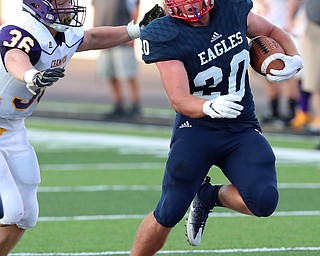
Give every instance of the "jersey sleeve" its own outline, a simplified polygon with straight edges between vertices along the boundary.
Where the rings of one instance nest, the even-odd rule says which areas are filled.
[[[0,38],[1,56],[3,61],[5,55],[7,51],[14,48],[19,49],[25,52],[30,58],[31,63],[34,65],[38,62],[41,54],[41,49],[40,45],[36,39],[27,31],[19,27],[13,25],[9,25],[1,28]]]
[[[142,30],[140,38],[142,47],[142,58],[147,64],[156,62],[160,61],[173,60],[173,59],[182,60],[182,56],[174,49],[178,46],[179,42],[175,39],[178,38],[179,31],[177,27],[168,19],[170,17],[165,17],[156,20],[151,23]]]
[[[253,8],[253,4],[252,0],[247,0],[249,11]]]

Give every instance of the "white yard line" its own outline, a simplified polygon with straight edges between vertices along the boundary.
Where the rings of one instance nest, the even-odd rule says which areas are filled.
[[[230,254],[249,253],[257,253],[261,252],[263,253],[272,252],[279,253],[283,252],[294,251],[304,252],[311,251],[320,251],[320,247],[283,247],[279,248],[244,248],[226,249],[204,250],[163,250],[157,253],[157,255],[163,255],[180,254],[184,255],[188,254],[192,255],[197,254],[209,254],[219,253],[221,254],[226,253]],[[13,253],[9,256],[95,256],[118,255],[128,255],[131,253],[128,251],[106,251],[104,252],[89,252],[67,253]]]
[[[94,148],[117,148],[121,154],[130,154],[134,153],[141,154],[149,154],[159,156],[166,157],[169,149],[169,139],[159,138],[151,138],[140,136],[118,135],[74,132],[58,131],[49,131],[33,129],[29,129],[28,133],[30,141],[36,146],[47,150],[58,150],[79,149],[83,148],[87,149]],[[320,163],[320,150],[302,149],[296,149],[273,147],[278,163],[286,163],[290,164],[305,163],[305,164],[312,163]]]
[[[39,192],[42,193],[57,193],[64,192],[90,192],[111,191],[159,191],[161,190],[161,186],[157,186],[135,185],[95,185],[93,186],[73,186],[43,187],[39,187]]]
[[[164,163],[163,163],[141,162],[143,163],[84,163],[78,164],[74,163],[64,164],[41,164],[40,166],[42,171],[76,171],[97,170],[132,170],[137,169],[141,170],[150,169],[159,169],[159,168],[163,169],[165,165]]]
[[[51,217],[47,216],[39,217],[39,222],[54,222],[75,221],[85,221],[108,220],[116,220],[139,219],[143,219],[147,216],[143,214],[121,214],[119,215],[101,215],[79,216],[71,216]],[[281,211],[275,213],[271,216],[276,217],[280,217],[297,216],[301,217],[310,216],[320,216],[320,211]],[[224,213],[210,213],[209,217],[220,218],[236,218],[240,217],[251,218],[249,216],[234,212],[226,212]]]
[[[95,185],[91,186],[65,186],[45,187],[39,186],[39,193],[56,193],[65,192],[89,192],[112,191],[160,191],[162,186],[142,185]],[[320,189],[320,183],[279,183],[278,186],[279,189]]]

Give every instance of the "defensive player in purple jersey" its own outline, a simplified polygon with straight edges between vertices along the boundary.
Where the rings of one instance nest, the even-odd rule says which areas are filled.
[[[35,226],[38,218],[39,209],[37,199],[37,189],[40,182],[40,174],[38,161],[33,148],[28,142],[24,119],[32,114],[36,108],[47,87],[50,86],[64,76],[64,69],[75,52],[108,48],[125,43],[140,36],[140,29],[159,16],[163,15],[164,10],[157,5],[147,13],[139,24],[130,23],[126,25],[115,27],[97,27],[84,31],[83,24],[87,8],[78,5],[78,0],[22,0],[23,11],[15,15],[1,26],[0,39],[1,61],[0,70],[0,193],[3,204],[4,215],[0,222],[0,256],[6,256],[17,243],[26,230]]]
[[[275,211],[278,201],[278,195],[274,153],[263,135],[255,114],[255,108],[248,78],[249,56],[249,45],[246,37],[252,38],[259,35],[271,36],[282,45],[286,54],[276,55],[272,58],[281,58],[285,63],[285,68],[279,72],[275,70],[267,78],[271,81],[281,81],[291,78],[303,67],[302,59],[288,34],[251,12],[252,0],[164,0],[170,15],[156,20],[143,30],[140,38],[142,43],[143,58],[146,63],[156,63],[160,73],[163,85],[176,115],[168,158],[162,184],[162,195],[154,211],[147,215],[138,229],[131,253],[132,256],[146,256],[153,255],[162,248],[170,231],[185,215],[190,205],[190,211],[186,225],[187,239],[191,245],[199,245],[207,216],[214,206],[226,207],[241,213],[261,217],[268,217]],[[219,167],[231,183],[224,185],[211,185],[207,176],[208,172],[213,165]]]

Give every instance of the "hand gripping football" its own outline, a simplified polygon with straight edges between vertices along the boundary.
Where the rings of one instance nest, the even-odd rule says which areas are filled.
[[[285,67],[283,60],[278,59],[271,59],[273,58],[266,59],[270,56],[276,53],[281,53],[286,54],[280,44],[273,39],[269,37],[263,36],[257,36],[250,41],[250,64],[253,69],[260,74],[264,76],[267,74],[270,74],[270,69],[281,70]]]

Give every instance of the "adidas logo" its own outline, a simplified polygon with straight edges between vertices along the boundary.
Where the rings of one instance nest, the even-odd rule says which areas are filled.
[[[212,43],[216,41],[217,40],[222,37],[222,35],[216,32],[214,32],[212,37],[211,38],[210,42]]]
[[[192,125],[189,124],[189,121],[187,121],[183,123],[179,126],[179,129],[186,128],[192,128]]]

